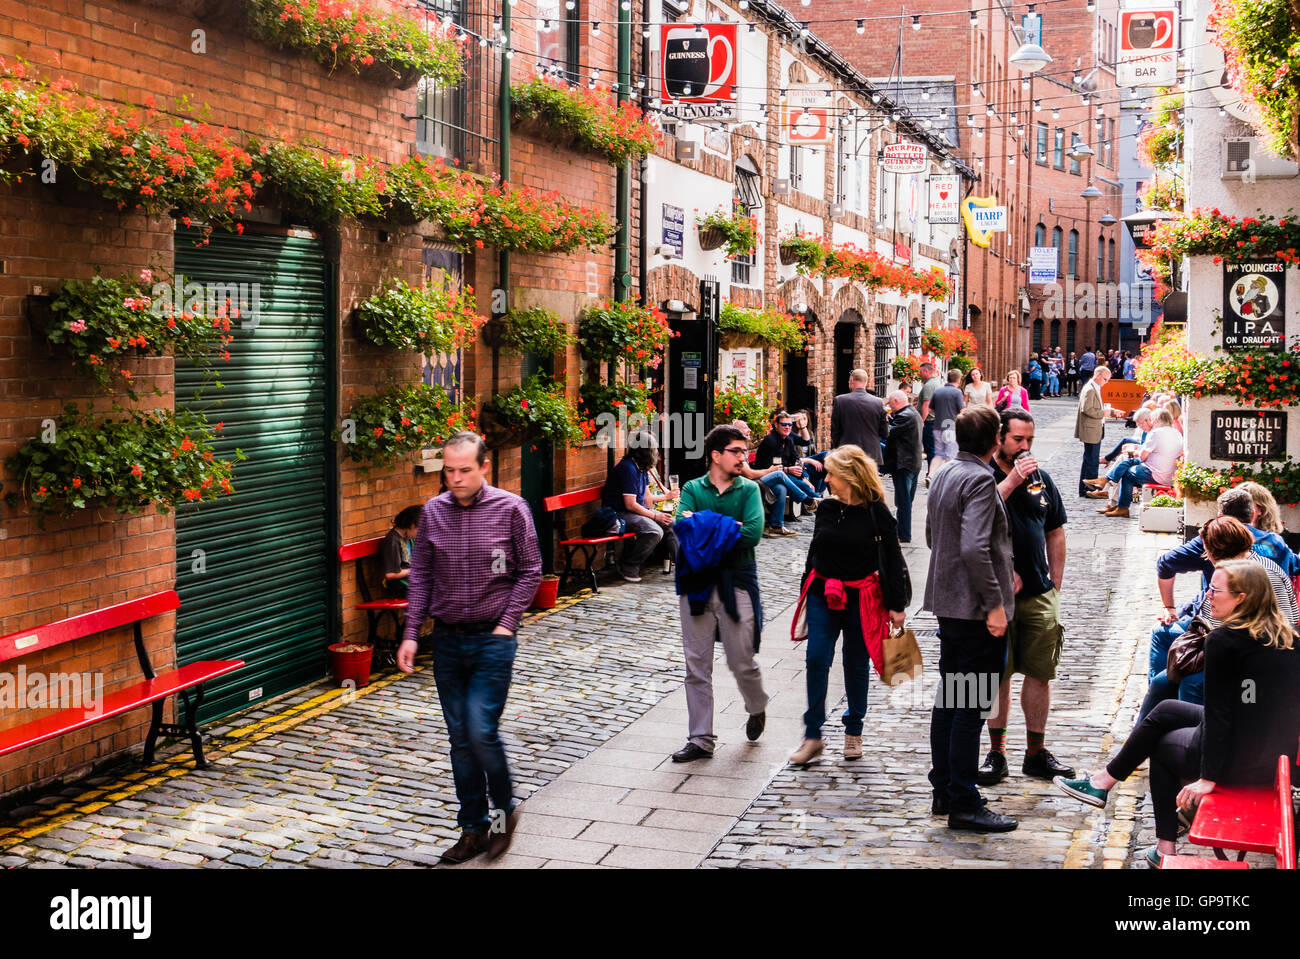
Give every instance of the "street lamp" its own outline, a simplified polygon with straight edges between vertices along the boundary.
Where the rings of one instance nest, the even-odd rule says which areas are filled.
[[[1090,184],[1080,195],[1084,199],[1089,200],[1101,198],[1104,194],[1094,185]]]
[[[1067,152],[1067,154],[1071,159],[1080,160],[1090,157],[1095,156],[1095,151],[1081,140],[1076,140]]]
[[[1051,56],[1038,44],[1025,42],[1010,58],[1010,62],[1016,66],[1022,73],[1034,73],[1053,62]]]
[[[1098,222],[1102,225],[1108,227],[1114,225],[1118,220],[1108,213],[1100,217]]]

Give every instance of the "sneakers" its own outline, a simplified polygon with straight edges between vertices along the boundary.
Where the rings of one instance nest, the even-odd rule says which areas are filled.
[[[797,536],[798,534],[796,531],[784,526],[780,527],[768,526],[763,535],[767,538]]]
[[[621,578],[630,583],[638,583],[642,581],[640,575],[636,572],[630,572],[623,569],[619,568],[618,572]]]
[[[977,775],[977,784],[981,786],[989,786],[997,784],[1006,779],[1009,773],[1006,757],[1001,751],[991,749]]]
[[[846,734],[844,738],[843,753],[843,758],[847,760],[852,759],[858,759],[862,757],[862,737]]]
[[[1097,808],[1105,808],[1109,791],[1096,788],[1091,785],[1090,780],[1087,776],[1079,779],[1067,779],[1062,776],[1058,776],[1053,779],[1054,784],[1061,790],[1070,796]]]
[[[1069,778],[1075,776],[1075,770],[1061,763],[1044,747],[1035,753],[1027,753],[1022,764],[1022,771],[1025,775],[1046,780],[1055,780],[1056,777]]]
[[[1139,861],[1145,862],[1148,868],[1157,869],[1162,869],[1162,856],[1159,852],[1157,846],[1152,846],[1146,848],[1140,852]]]
[[[804,739],[799,748],[788,758],[791,765],[805,765],[820,756],[824,748],[824,742],[819,739]]]

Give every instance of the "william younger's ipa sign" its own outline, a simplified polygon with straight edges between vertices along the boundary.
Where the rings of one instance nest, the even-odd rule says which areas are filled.
[[[1223,345],[1225,349],[1281,351],[1285,349],[1285,264],[1280,261],[1252,261],[1224,266],[1223,305]]]
[[[1211,457],[1218,460],[1249,461],[1284,460],[1286,456],[1287,413],[1279,411],[1256,412],[1250,411],[1211,411]]]

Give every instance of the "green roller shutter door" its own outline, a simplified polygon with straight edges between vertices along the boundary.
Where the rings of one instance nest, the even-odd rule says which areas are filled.
[[[179,663],[216,659],[244,659],[245,668],[208,685],[200,718],[211,719],[320,678],[326,668],[326,642],[331,626],[333,496],[329,470],[328,426],[330,333],[326,322],[330,304],[327,269],[320,242],[310,237],[214,233],[206,246],[196,246],[194,231],[177,231],[174,271],[187,282],[260,285],[260,310],[254,330],[240,328],[251,316],[233,321],[230,362],[217,361],[223,389],[208,388],[198,400],[191,401],[203,383],[202,370],[185,361],[176,362],[177,406],[190,402],[224,427],[217,438],[217,456],[232,459],[237,446],[248,458],[235,466],[233,497],[177,510],[177,588],[181,598],[176,639]],[[201,550],[204,569],[196,569],[196,550]]]

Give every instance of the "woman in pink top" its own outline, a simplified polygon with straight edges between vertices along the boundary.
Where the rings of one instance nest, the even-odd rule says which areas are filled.
[[[999,410],[1018,407],[1028,411],[1028,405],[1029,399],[1027,390],[1020,386],[1021,378],[1018,370],[1012,370],[1007,375],[1005,384],[998,393],[995,403],[995,408]]]

